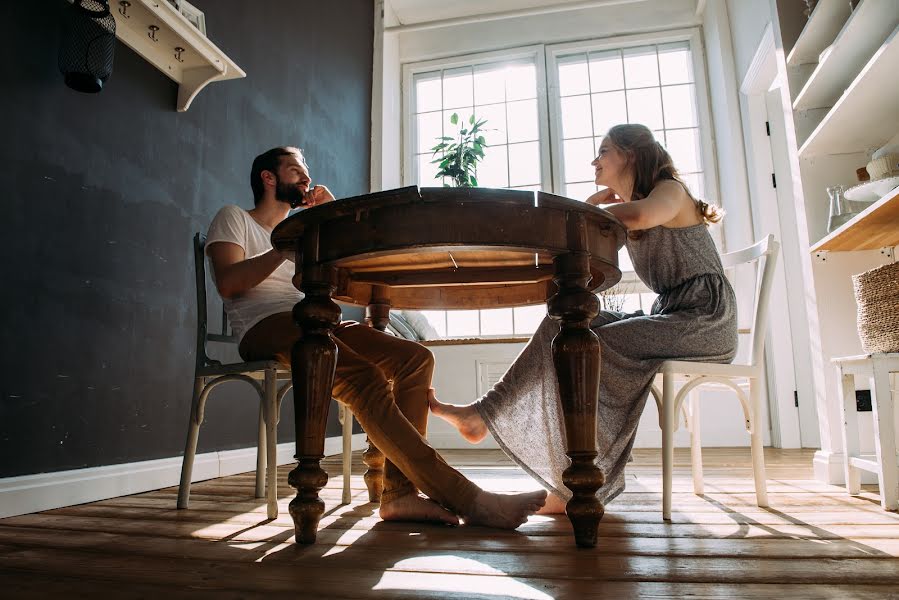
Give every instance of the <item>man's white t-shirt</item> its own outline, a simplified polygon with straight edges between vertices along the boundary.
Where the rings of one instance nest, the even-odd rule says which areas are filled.
[[[224,307],[234,332],[241,340],[248,330],[265,318],[277,313],[292,310],[294,306],[304,295],[293,286],[292,279],[295,270],[293,262],[285,261],[267,278],[255,287],[236,297],[223,299]],[[209,227],[206,244],[207,252],[210,245],[216,242],[227,242],[235,244],[243,248],[247,259],[258,256],[272,249],[270,238],[271,232],[255,221],[246,210],[234,205],[227,205],[218,212]],[[214,280],[214,269],[210,268]]]

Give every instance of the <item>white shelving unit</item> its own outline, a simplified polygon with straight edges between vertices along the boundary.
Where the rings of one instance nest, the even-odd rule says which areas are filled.
[[[832,42],[848,18],[850,13],[849,0],[819,0],[800,35],[787,57],[787,64],[792,67],[808,63],[817,63],[821,52]]]
[[[899,0],[860,0],[852,11],[849,0],[820,0],[788,55],[785,66],[790,88],[789,106],[795,130],[799,171],[789,173],[801,186],[802,206],[796,206],[803,238],[798,251],[807,253],[810,269],[805,288],[791,289],[796,299],[808,298],[810,341],[814,346],[810,369],[816,385],[815,406],[818,414],[821,448],[813,460],[817,478],[832,483],[842,482],[843,474],[837,392],[841,382],[831,362],[832,358],[863,353],[856,325],[857,306],[853,290],[852,276],[895,260],[899,235],[899,191],[892,190],[833,232],[825,233],[827,219],[826,188],[837,185],[848,187],[857,184],[857,169],[864,166],[874,151],[899,142]],[[861,439],[872,439],[871,420],[862,417],[860,427]]]
[[[177,111],[182,112],[187,110],[198,93],[211,82],[245,77],[246,73],[239,67],[171,5],[165,0],[110,0],[110,8],[116,20],[116,35],[123,42],[178,84]]]
[[[793,104],[793,110],[803,110],[833,106],[855,76],[899,23],[899,10],[896,0],[862,0],[851,14],[831,45],[828,52],[819,63],[802,89],[797,95]]]
[[[823,154],[840,154],[870,151],[885,143],[894,136],[899,125],[899,70],[899,28],[896,28],[868,61],[839,99],[799,149],[800,159]],[[899,1],[893,4],[895,11],[899,11]]]

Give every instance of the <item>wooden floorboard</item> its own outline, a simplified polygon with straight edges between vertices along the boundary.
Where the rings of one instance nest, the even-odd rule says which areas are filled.
[[[515,532],[379,521],[376,506],[367,502],[360,456],[354,456],[351,505],[340,506],[340,457],[323,461],[332,478],[321,494],[327,506],[316,545],[296,546],[287,506],[294,493],[285,481],[290,467],[279,468],[279,518],[267,520],[264,500],[253,498],[254,474],[248,473],[194,484],[189,510],[175,510],[176,487],[0,520],[0,596],[23,598],[94,598],[104,595],[126,598],[194,597],[239,598],[567,598],[899,598],[899,515],[881,510],[876,486],[866,486],[860,496],[849,496],[843,488],[814,481],[811,470],[812,450],[767,450],[770,508],[756,507],[749,455],[745,449],[705,449],[705,495],[693,495],[687,452],[677,451],[672,522],[662,521],[659,451],[637,450],[628,471],[627,490],[607,507],[596,550],[575,549],[567,517],[535,516]],[[445,457],[483,487],[501,492],[535,489],[535,483],[496,450],[448,451]]]

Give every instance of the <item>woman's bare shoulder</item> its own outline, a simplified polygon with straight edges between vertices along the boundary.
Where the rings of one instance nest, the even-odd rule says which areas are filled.
[[[698,223],[702,220],[696,209],[696,202],[685,186],[680,181],[674,180],[665,180],[657,183],[654,192],[656,189],[674,202],[678,207],[677,215],[670,221],[663,225],[667,227],[682,227],[694,225]]]

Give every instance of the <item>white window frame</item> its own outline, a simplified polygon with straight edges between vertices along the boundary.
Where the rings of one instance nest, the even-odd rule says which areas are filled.
[[[676,42],[688,42],[693,65],[701,144],[700,149],[703,169],[704,199],[711,204],[720,205],[717,176],[717,164],[714,153],[713,134],[702,39],[698,28],[688,28],[654,33],[623,36],[586,41],[570,42],[546,45],[549,105],[550,109],[550,131],[561,132],[561,102],[559,90],[558,58],[563,55],[582,52],[587,53],[596,51],[617,50],[648,45],[657,45]],[[562,135],[553,135],[550,139],[553,161],[552,190],[561,190],[564,185]]]
[[[419,73],[480,65],[490,63],[533,58],[536,70],[537,92],[537,105],[539,124],[541,173],[541,190],[551,191],[551,172],[549,140],[549,133],[544,46],[539,44],[511,49],[464,55],[413,63],[403,64],[402,113],[402,179],[405,185],[416,185],[417,164],[414,158],[416,152],[413,137],[414,132],[412,95],[414,75]]]

